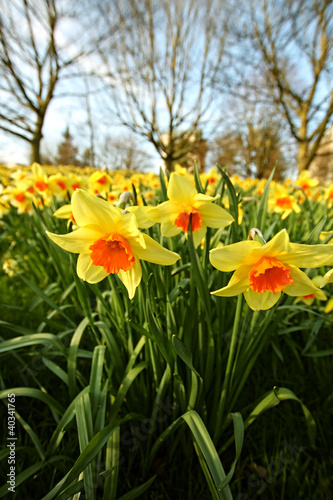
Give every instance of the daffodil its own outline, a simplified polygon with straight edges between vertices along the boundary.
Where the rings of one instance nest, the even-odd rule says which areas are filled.
[[[96,170],[91,176],[90,176],[88,181],[89,185],[89,189],[91,193],[95,194],[99,194],[108,192],[111,183],[111,179],[109,175],[104,172]]]
[[[73,215],[77,225],[77,229],[65,235],[59,235],[47,232],[48,236],[59,246],[67,251],[79,254],[77,265],[77,275],[90,283],[96,283],[101,281],[109,274],[117,274],[127,289],[130,298],[134,297],[135,291],[141,280],[142,274],[140,259],[157,264],[172,265],[179,259],[179,255],[166,249],[147,235],[140,232],[134,214],[128,213],[123,214],[121,210],[110,203],[82,190],[78,190],[73,193],[71,202]]]
[[[273,212],[281,214],[281,219],[283,220],[287,218],[292,212],[296,213],[300,213],[301,209],[297,203],[295,197],[289,193],[288,188],[278,183],[273,182],[271,186],[270,193],[269,191],[268,209]]]
[[[170,177],[167,193],[169,200],[151,209],[147,216],[154,221],[161,223],[161,232],[163,236],[172,237],[182,232],[188,233],[189,222],[191,217],[194,244],[197,247],[206,233],[207,227],[216,228],[220,228],[230,225],[234,219],[228,212],[221,207],[212,203],[218,196],[214,197],[199,193],[190,181],[185,177],[176,173],[172,173]]]
[[[279,299],[282,292],[295,297],[306,296],[316,293],[318,289],[300,268],[315,268],[333,264],[333,253],[331,245],[307,245],[291,243],[287,232],[285,229],[274,236],[268,243],[262,244],[258,241],[252,240],[243,241],[210,251],[210,263],[219,270],[225,272],[235,271],[227,286],[211,293],[215,295],[229,297],[243,293],[246,300],[252,310],[266,310],[272,307]]]

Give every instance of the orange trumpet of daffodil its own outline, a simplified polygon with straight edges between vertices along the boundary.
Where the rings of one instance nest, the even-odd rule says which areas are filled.
[[[246,300],[252,310],[266,310],[272,307],[279,299],[282,291],[288,295],[298,297],[308,296],[320,291],[300,268],[315,268],[333,264],[333,253],[331,245],[307,245],[291,243],[287,232],[285,229],[274,236],[268,243],[262,244],[258,241],[251,240],[240,242],[210,251],[210,263],[219,270],[225,272],[235,271],[227,286],[213,292],[214,295],[230,297],[243,293]]]
[[[71,202],[72,211],[77,227],[73,232],[63,235],[59,235],[47,232],[48,236],[60,247],[70,252],[79,253],[77,264],[77,275],[90,283],[96,283],[102,280],[109,274],[117,274],[127,289],[130,298],[134,297],[135,291],[141,280],[142,274],[140,259],[157,264],[172,265],[179,259],[179,255],[166,249],[150,237],[139,231],[137,222],[134,214],[123,212],[109,203],[83,190],[78,190],[73,193]]]
[[[213,197],[199,193],[189,180],[185,177],[176,173],[172,173],[170,177],[167,193],[169,200],[151,209],[147,214],[153,221],[161,223],[161,232],[163,236],[171,237],[183,232],[187,233],[191,214],[192,216],[192,228],[194,245],[197,247],[205,235],[208,227],[215,228],[220,228],[230,225],[234,220],[230,214],[220,206],[212,203],[219,196]]]

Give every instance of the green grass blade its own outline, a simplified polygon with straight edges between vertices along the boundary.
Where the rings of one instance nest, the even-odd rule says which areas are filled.
[[[192,371],[199,377],[201,378],[199,373],[196,370],[193,365],[192,358],[192,354],[186,347],[182,341],[175,335],[173,335],[172,338],[172,342],[174,347],[177,354],[188,367]]]
[[[64,414],[64,409],[62,405],[50,395],[38,389],[33,388],[19,387],[7,389],[0,391],[0,399],[7,398],[9,393],[14,393],[16,397],[29,397],[37,399],[43,402],[51,408],[60,414]]]
[[[155,475],[143,484],[133,489],[124,495],[120,496],[118,500],[134,500],[137,498],[146,491],[147,491],[156,478],[156,475]]]
[[[100,399],[101,393],[101,384],[103,369],[104,358],[105,354],[106,346],[96,346],[94,349],[90,377],[90,384],[89,382],[90,389],[91,409],[93,418],[95,417]]]
[[[77,376],[76,369],[77,371],[77,357],[79,345],[83,334],[86,328],[90,323],[90,318],[86,316],[79,325],[76,329],[71,341],[68,353],[68,379],[69,393],[71,398],[75,397],[77,390],[76,378]]]
[[[263,225],[266,217],[267,211],[267,207],[269,194],[270,186],[272,180],[275,172],[276,166],[275,166],[272,171],[268,179],[261,197],[258,211],[256,227],[263,233],[264,233],[264,229]]]
[[[0,345],[0,352],[11,351],[12,349],[16,349],[32,345],[43,344],[51,344],[55,346],[62,354],[66,354],[66,350],[64,346],[55,335],[47,333],[33,333],[35,334],[23,336],[1,342]]]

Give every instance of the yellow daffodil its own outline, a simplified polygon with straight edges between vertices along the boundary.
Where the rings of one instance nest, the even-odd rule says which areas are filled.
[[[90,176],[88,181],[89,185],[89,189],[92,194],[99,194],[108,192],[111,183],[111,179],[109,175],[104,172],[96,170],[91,176]]]
[[[312,178],[308,170],[303,170],[300,174],[296,180],[295,180],[294,184],[296,187],[300,187],[306,194],[309,198],[311,196],[312,192],[312,188],[318,186],[319,182],[317,179]]]
[[[295,197],[289,193],[289,189],[281,184],[273,182],[275,183],[272,183],[269,195],[268,206],[269,211],[281,214],[281,219],[283,220],[287,218],[292,212],[296,213],[300,213],[301,209],[297,203]]]
[[[62,174],[60,173],[56,173],[58,174],[51,175],[48,179],[48,186],[51,192],[59,199],[63,199],[67,198],[68,188],[67,181],[66,177]]]
[[[78,190],[73,193],[71,202],[73,215],[78,228],[70,233],[63,235],[59,235],[47,232],[48,236],[58,245],[65,250],[79,254],[77,265],[77,275],[90,283],[96,283],[102,280],[109,274],[117,274],[127,289],[130,299],[134,296],[136,288],[140,283],[142,274],[140,259],[157,264],[172,265],[179,259],[179,255],[166,249],[147,235],[140,232],[134,214],[127,213],[123,215],[122,211],[110,203],[82,190]]]
[[[206,233],[207,227],[216,228],[220,228],[230,225],[234,219],[228,212],[221,207],[212,203],[218,196],[214,197],[199,193],[189,180],[183,176],[173,172],[170,177],[167,193],[169,200],[151,209],[149,216],[153,221],[161,223],[161,231],[163,236],[171,237],[183,232],[187,233],[190,219],[192,215],[192,227],[194,244],[197,247]]]
[[[269,242],[262,245],[259,241],[251,240],[240,242],[210,251],[210,260],[213,266],[224,272],[235,271],[227,286],[211,293],[215,295],[229,297],[243,293],[246,300],[252,310],[266,310],[272,307],[279,299],[282,291],[291,296],[306,296],[318,292],[318,289],[300,268],[315,268],[333,264],[333,253],[331,245],[307,245],[290,243],[288,234],[286,230],[282,230],[272,238]]]

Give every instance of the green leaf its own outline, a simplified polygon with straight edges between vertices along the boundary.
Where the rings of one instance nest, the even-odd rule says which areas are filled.
[[[243,445],[244,439],[244,423],[241,414],[237,412],[238,413],[231,413],[230,416],[233,420],[234,430],[235,441],[236,453],[235,459],[233,463],[229,472],[222,483],[220,485],[220,489],[227,485],[230,481],[234,473],[236,465],[240,457]]]
[[[319,240],[320,233],[322,232],[327,220],[327,217],[322,218],[312,231],[309,236],[307,240],[306,239],[306,244],[310,244],[308,245],[314,244],[318,244]]]
[[[29,397],[37,399],[43,402],[47,405],[52,409],[56,410],[60,414],[64,414],[64,409],[60,403],[55,399],[47,393],[35,388],[19,387],[7,389],[0,391],[0,399],[8,398],[8,393],[14,393],[16,397]]]
[[[192,360],[192,354],[186,347],[182,341],[175,335],[173,335],[172,338],[173,345],[177,354],[188,367],[192,371],[199,377],[201,378],[200,375],[196,370],[193,365]]]
[[[194,171],[193,169],[195,183],[198,193],[200,193],[204,194],[205,192],[202,185],[196,161],[194,161]]]
[[[171,350],[171,347],[168,341],[167,335],[161,330],[153,314],[150,301],[149,294],[147,294],[147,308],[148,326],[150,334],[154,341],[157,345],[161,354],[169,365],[172,366],[173,362],[173,354]]]
[[[239,215],[238,210],[238,201],[235,189],[228,176],[217,163],[217,168],[218,168],[227,186],[228,190],[227,189],[228,195],[231,215],[234,217],[234,221],[231,225],[231,230],[233,234],[233,242],[239,242],[239,230],[238,219]]]
[[[192,222],[190,217],[190,220],[188,234],[188,247],[189,249],[192,267],[192,272],[195,283],[198,289],[199,295],[204,306],[207,318],[207,319],[211,318],[211,299],[201,262],[198,255],[193,241]]]
[[[37,286],[22,275],[19,275],[20,279],[35,292],[38,297],[39,297],[45,302],[53,309],[57,311],[60,315],[66,319],[66,320],[71,326],[75,326],[75,325],[71,318],[68,317],[63,311],[61,307],[60,307],[53,301],[41,290]]]
[[[133,489],[124,495],[123,495],[117,500],[134,500],[137,498],[142,494],[149,488],[156,478],[156,475],[155,475],[143,484]]]
[[[78,400],[85,394],[89,392],[89,386],[87,386],[78,394],[76,398],[72,401],[63,414],[51,438],[46,452],[46,456],[50,456],[54,454],[56,449],[59,445],[61,441],[65,434],[65,429],[67,425],[71,422],[75,415],[75,406]]]
[[[0,352],[11,351],[12,349],[16,349],[27,346],[31,345],[44,344],[50,344],[55,346],[61,353],[65,355],[66,351],[64,346],[55,335],[47,333],[34,333],[34,334],[17,337],[13,339],[7,340],[0,343]]]
[[[96,346],[94,349],[91,369],[90,376],[90,382],[89,384],[90,388],[91,408],[93,417],[95,417],[101,394],[101,385],[103,369],[104,358],[105,354],[106,346]]]
[[[264,230],[263,225],[266,218],[268,200],[271,181],[272,181],[276,169],[276,165],[272,171],[268,179],[261,197],[258,211],[256,227],[264,234]]]
[[[15,491],[17,491],[18,486],[28,479],[30,477],[37,473],[40,469],[41,470],[44,465],[44,461],[40,461],[32,465],[17,475],[16,474],[15,483]],[[8,494],[8,490],[9,484],[5,483],[0,489],[0,498],[2,498]]]
[[[180,417],[186,422],[190,429],[194,438],[204,457],[214,482],[219,499],[232,500],[231,492],[228,485],[224,486],[221,486],[226,480],[225,472],[213,442],[200,416],[195,411],[191,410]]]
[[[162,168],[160,168],[160,170],[159,174],[161,186],[162,196],[162,202],[166,201],[168,199],[167,196],[167,190],[164,177],[164,172]]]
[[[79,345],[83,334],[86,328],[90,324],[90,319],[87,315],[80,323],[76,329],[71,341],[68,353],[68,379],[69,393],[72,399],[76,395],[77,391],[76,377],[77,375],[76,371],[77,367],[77,357]]]
[[[101,431],[93,437],[76,461],[71,469],[62,480],[57,483],[57,485],[41,500],[50,500],[60,493],[76,479],[77,479],[80,473],[88,466],[103,447],[111,435],[118,426],[119,424],[112,423],[107,426]]]

